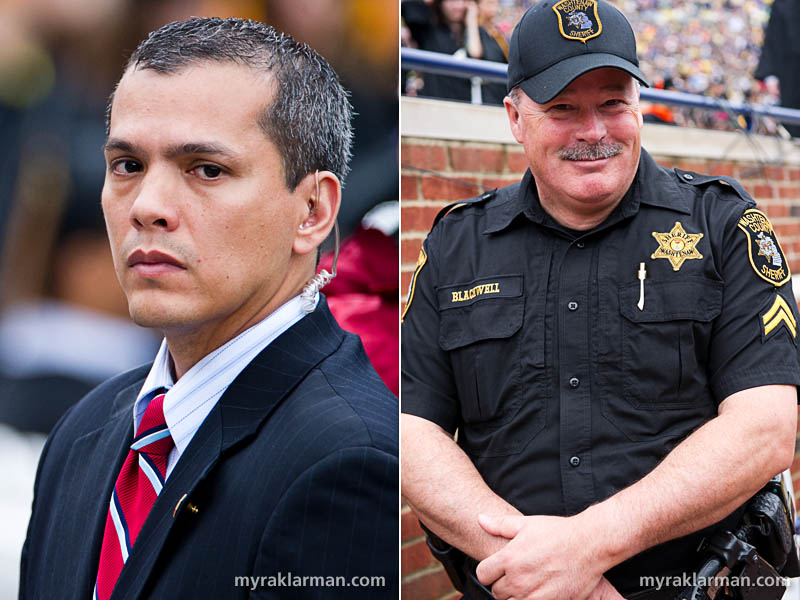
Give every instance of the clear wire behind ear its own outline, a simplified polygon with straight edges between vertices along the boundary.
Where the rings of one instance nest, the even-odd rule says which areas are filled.
[[[334,254],[331,268],[332,272],[323,269],[313,277],[309,281],[302,290],[301,297],[303,302],[302,309],[307,314],[313,312],[317,303],[317,295],[322,287],[328,284],[337,275],[337,264],[340,246],[340,237],[338,223],[338,218],[334,222]],[[316,197],[319,202],[319,172],[317,169],[315,173],[316,185]]]

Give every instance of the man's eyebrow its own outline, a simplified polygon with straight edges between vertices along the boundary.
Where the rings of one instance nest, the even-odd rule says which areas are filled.
[[[235,158],[240,154],[223,144],[215,142],[188,142],[183,144],[178,144],[169,146],[164,153],[165,157],[172,159],[180,156],[197,154],[212,155],[222,155],[231,158]]]
[[[600,87],[601,91],[619,92],[623,92],[627,90],[627,85],[622,84],[618,84],[608,84]]]
[[[627,91],[627,85],[618,83],[608,83],[610,84],[601,85],[598,89],[603,92],[619,93],[623,93]],[[550,101],[558,104],[557,99],[564,97],[564,98],[568,99],[582,94],[573,90],[572,90],[566,90]]]
[[[113,151],[117,151],[126,152],[134,154],[142,154],[142,149],[131,143],[119,138],[108,138],[101,149],[106,153]]]
[[[240,154],[223,144],[215,142],[189,142],[181,144],[169,145],[164,152],[164,156],[169,159],[187,155],[203,154],[206,155],[221,155],[231,158],[236,158]],[[119,151],[141,156],[146,154],[145,150],[137,145],[120,138],[109,138],[103,146],[103,152]]]

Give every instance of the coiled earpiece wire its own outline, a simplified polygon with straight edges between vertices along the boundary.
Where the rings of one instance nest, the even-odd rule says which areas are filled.
[[[303,303],[303,311],[308,314],[314,311],[317,303],[317,296],[320,290],[332,280],[337,275],[337,265],[340,246],[340,236],[337,217],[334,222],[334,254],[331,268],[333,272],[329,272],[325,269],[314,275],[304,287],[301,296]],[[316,188],[316,196],[319,201],[320,196],[319,187],[319,169],[315,171]]]

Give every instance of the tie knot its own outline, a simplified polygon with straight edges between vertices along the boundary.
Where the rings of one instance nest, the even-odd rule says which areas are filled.
[[[147,406],[136,433],[131,449],[148,454],[165,455],[173,448],[174,444],[165,420],[163,409],[164,394],[162,393],[153,398]]]

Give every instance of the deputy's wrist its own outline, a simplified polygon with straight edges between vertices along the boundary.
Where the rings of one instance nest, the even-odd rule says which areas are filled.
[[[586,551],[593,562],[601,567],[604,572],[638,553],[639,542],[636,528],[625,515],[619,514],[619,509],[614,505],[613,498],[604,502],[591,506],[573,517],[578,523],[580,530],[584,532],[586,542]]]

